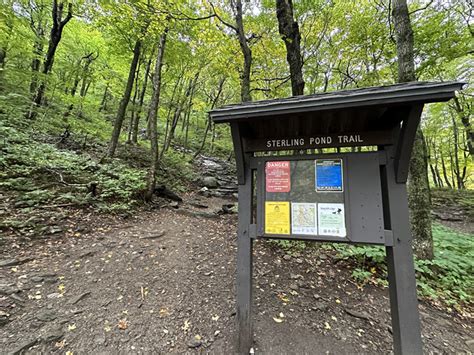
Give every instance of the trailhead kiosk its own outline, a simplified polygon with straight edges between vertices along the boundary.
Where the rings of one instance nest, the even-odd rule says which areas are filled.
[[[410,157],[417,129],[425,103],[450,100],[464,84],[457,82],[414,82],[402,84],[238,104],[223,107],[210,112],[210,118],[216,123],[230,123],[237,167],[239,189],[238,199],[237,304],[237,352],[248,354],[253,342],[252,317],[252,243],[255,238],[272,238],[384,245],[386,249],[393,334],[395,354],[422,354],[422,346],[408,211],[406,184]]]

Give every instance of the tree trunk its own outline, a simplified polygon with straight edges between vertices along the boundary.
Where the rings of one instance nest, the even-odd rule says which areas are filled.
[[[132,143],[132,135],[134,124],[136,117],[136,111],[137,97],[139,90],[139,77],[141,64],[139,62],[137,70],[135,77],[135,88],[132,100],[132,107],[128,129],[127,141],[127,145]]]
[[[196,152],[194,155],[194,159],[195,158],[201,153],[204,148],[208,132],[212,124],[212,120],[208,117],[208,118],[205,130],[202,141],[200,147]],[[217,93],[213,100],[211,105],[210,110],[214,109],[217,104],[218,101],[223,90],[223,86],[226,78],[222,78],[219,83]]]
[[[40,59],[43,55],[43,49],[42,38],[36,38],[33,47],[33,58],[31,63],[32,77],[30,85],[30,94],[34,95],[37,89],[38,78],[38,74],[40,70],[41,64],[41,59]]]
[[[148,81],[148,77],[151,65],[151,58],[150,58],[147,63],[144,76],[144,79],[141,91],[139,97],[139,101],[136,115],[135,119],[133,123],[132,134],[132,143],[137,145],[138,141],[138,131],[140,118],[143,106],[144,99],[147,87]],[[152,53],[152,55],[154,51],[153,49]]]
[[[304,88],[305,84],[302,73],[303,63],[300,46],[301,37],[298,24],[294,19],[293,12],[293,7],[292,0],[276,0],[276,10],[279,27],[279,32],[281,37],[285,44],[287,53],[287,61],[289,65],[292,90],[292,95],[295,96],[304,94]]]
[[[426,149],[423,134],[419,126],[416,133],[411,160],[409,166],[408,198],[410,213],[411,228],[413,239],[414,254],[420,259],[433,259],[433,243],[431,225],[431,200],[428,177]],[[403,82],[416,81],[414,62],[414,39],[406,0],[394,0],[392,14],[393,19],[397,45],[398,67],[398,81]]]
[[[236,26],[239,43],[244,59],[244,65],[241,80],[241,98],[242,102],[252,101],[250,90],[250,78],[252,62],[252,52],[250,48],[245,34],[243,22],[242,5],[242,0],[236,0],[234,8],[235,14]]]
[[[104,110],[106,110],[107,106],[107,100],[108,94],[109,84],[107,81],[106,85],[102,99],[100,104],[99,111],[100,112]]]
[[[129,72],[127,83],[124,94],[120,103],[119,107],[115,121],[111,139],[109,146],[108,155],[109,157],[113,157],[117,146],[121,131],[123,122],[128,104],[130,100],[131,92],[133,87],[135,76],[136,71],[141,49],[142,42],[139,38],[135,44],[133,52],[133,56]]]
[[[441,159],[442,165],[443,175],[446,185],[450,188],[452,188],[452,186],[450,182],[448,177],[447,172],[445,161],[441,151]]]
[[[72,3],[68,3],[68,12],[65,18],[63,20],[62,18],[64,3],[58,4],[57,0],[53,0],[52,13],[53,24],[51,29],[49,42],[48,44],[48,48],[45,59],[43,63],[43,68],[42,72],[45,76],[49,74],[53,66],[55,53],[61,39],[63,30],[65,26],[72,18]],[[28,113],[26,118],[33,119],[36,117],[36,108],[41,106],[46,88],[46,83],[44,79],[41,82],[33,99],[33,104]]]
[[[149,118],[148,116],[150,130],[151,152],[151,162],[148,174],[147,183],[147,190],[145,196],[146,201],[151,201],[155,189],[156,181],[156,174],[158,166],[158,144],[157,121],[157,117],[160,98],[163,59],[165,50],[166,38],[167,38],[168,28],[165,29],[160,38],[160,42],[155,67],[155,71],[153,81],[154,90],[150,105]]]
[[[458,98],[456,97],[453,99],[454,103],[454,108],[455,110],[458,114],[464,127],[466,135],[466,143],[468,148],[469,154],[473,160],[474,158],[474,131],[470,122],[470,115],[464,112],[464,111]],[[468,107],[471,109],[472,111],[472,107]]]

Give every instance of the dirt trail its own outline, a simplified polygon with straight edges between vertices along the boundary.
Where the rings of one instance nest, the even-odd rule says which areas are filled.
[[[236,215],[207,218],[185,214],[173,208],[142,212],[134,218],[108,220],[101,216],[90,216],[84,232],[76,232],[33,243],[33,247],[16,247],[13,238],[0,255],[0,261],[14,259],[24,264],[0,267],[0,344],[2,353],[66,353],[158,353],[165,352],[232,353],[235,328],[235,293]],[[255,301],[254,305],[256,353],[320,354],[387,353],[391,351],[390,317],[387,290],[372,286],[361,289],[351,280],[348,265],[336,265],[326,249],[307,251],[289,255],[267,242],[257,242],[255,249]],[[426,304],[421,304],[425,350],[429,353],[468,353],[472,330],[468,321],[441,312]],[[206,201],[211,205],[220,205],[222,200],[213,198]]]

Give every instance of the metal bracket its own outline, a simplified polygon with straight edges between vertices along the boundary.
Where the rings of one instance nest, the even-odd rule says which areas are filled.
[[[393,238],[393,234],[392,230],[384,230],[385,242],[385,246],[393,246],[394,244]]]

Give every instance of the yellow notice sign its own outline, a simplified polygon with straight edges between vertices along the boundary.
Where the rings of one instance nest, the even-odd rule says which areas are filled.
[[[279,234],[290,235],[290,202],[279,202],[276,201],[272,202],[265,202],[265,234]]]

